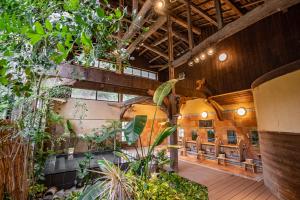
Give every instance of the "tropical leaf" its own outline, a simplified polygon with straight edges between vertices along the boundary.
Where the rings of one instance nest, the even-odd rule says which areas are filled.
[[[44,35],[45,33],[43,28],[41,24],[37,21],[37,22],[34,23],[36,31],[36,33],[41,34],[39,35]]]
[[[146,115],[137,115],[132,121],[128,122],[124,130],[123,129],[127,143],[130,145],[136,142],[136,141],[144,129],[145,125],[146,125],[147,117]]]
[[[154,143],[152,144],[150,152],[152,152],[156,146],[160,145],[166,138],[176,131],[177,127],[176,125],[174,126],[165,128],[156,138],[154,141]]]
[[[170,80],[160,85],[156,90],[154,94],[153,99],[154,103],[156,103],[158,107],[159,106],[161,105],[164,99],[170,92],[178,80],[177,79],[174,79]]]
[[[99,181],[94,184],[86,188],[85,192],[84,190],[83,192],[78,199],[79,200],[92,200],[99,199],[102,193],[103,187],[104,182]]]

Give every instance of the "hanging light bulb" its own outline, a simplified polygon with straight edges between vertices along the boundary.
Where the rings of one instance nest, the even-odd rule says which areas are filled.
[[[192,62],[194,61],[189,61],[188,64],[191,68],[192,67],[194,63]]]
[[[237,114],[240,116],[244,116],[246,113],[247,112],[245,108],[241,107],[237,109]]]
[[[158,13],[163,13],[164,8],[165,10],[166,4],[165,0],[156,0],[154,4],[154,10]]]

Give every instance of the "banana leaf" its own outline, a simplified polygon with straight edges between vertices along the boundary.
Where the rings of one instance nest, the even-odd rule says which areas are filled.
[[[150,153],[152,153],[155,147],[159,145],[169,136],[176,131],[177,127],[176,125],[174,126],[168,127],[163,130],[156,138],[154,141],[154,142],[151,147]]]
[[[125,135],[126,141],[129,145],[130,145],[136,142],[139,137],[143,131],[146,124],[147,118],[147,116],[145,115],[137,115],[132,121],[128,122],[125,128],[126,129],[123,129]]]
[[[156,90],[153,97],[153,102],[156,103],[157,106],[161,106],[162,103],[164,99],[170,92],[174,86],[177,82],[179,80],[175,79],[171,79],[173,80],[170,80],[160,85]]]

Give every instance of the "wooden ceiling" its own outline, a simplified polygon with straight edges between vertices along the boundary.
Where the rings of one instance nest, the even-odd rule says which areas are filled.
[[[166,12],[170,14],[173,28],[173,32],[174,58],[176,59],[180,57],[184,54],[189,51],[188,26],[188,1],[190,5],[190,9],[191,29],[193,34],[192,41],[193,45],[196,45],[200,43],[208,37],[216,32],[225,25],[234,21],[246,13],[265,2],[262,0],[165,0],[165,2],[171,2],[167,7]],[[167,22],[166,17],[155,12],[153,4],[151,9],[144,13],[143,27],[149,27],[149,31],[145,32],[141,29],[135,32],[132,36],[132,43],[126,48],[132,50],[128,51],[144,58],[145,62],[149,64],[148,69],[161,71],[168,62],[168,49],[167,26]],[[135,17],[131,17],[134,8],[137,8],[138,14],[143,8],[144,4],[147,4],[149,0],[143,1],[139,0],[120,0],[120,2],[114,2],[115,6],[127,7],[129,15],[124,19],[124,23],[129,29]],[[221,9],[216,9],[218,4],[219,1]],[[220,21],[224,22],[220,25]],[[222,19],[220,20],[220,15]]]

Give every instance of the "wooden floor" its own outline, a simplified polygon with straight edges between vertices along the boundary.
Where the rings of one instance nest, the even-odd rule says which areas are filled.
[[[204,167],[194,163],[181,160],[179,163],[179,175],[188,179],[195,182],[199,183],[208,187],[209,200],[278,200],[270,193],[269,189],[264,186],[263,181],[259,181],[259,182],[252,180],[240,177],[227,173]]]

